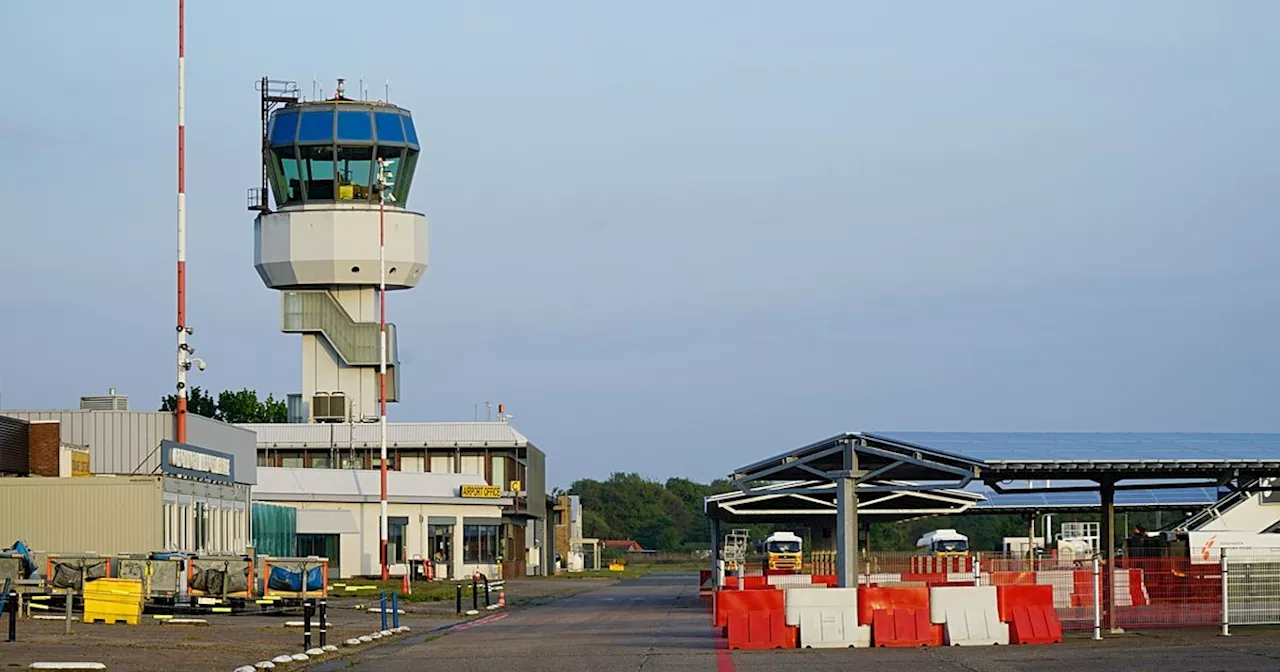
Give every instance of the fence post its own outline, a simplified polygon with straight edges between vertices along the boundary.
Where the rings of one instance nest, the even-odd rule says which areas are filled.
[[[380,594],[381,614],[381,630],[387,630],[387,594],[385,591]]]
[[[1227,558],[1226,547],[1220,549],[1221,597],[1221,636],[1230,636],[1229,627],[1228,575],[1229,570]]]
[[[456,590],[456,613],[461,616],[462,613],[462,597],[463,587],[461,583],[455,584]]]
[[[1093,616],[1093,640],[1101,640],[1101,593],[1100,570],[1100,558],[1095,554],[1092,559]]]
[[[325,598],[320,598],[318,604],[319,630],[319,644],[322,649],[327,643],[327,602]]]
[[[981,586],[981,554],[975,554],[973,564],[973,586]]]
[[[392,625],[393,629],[399,629],[399,623],[398,596],[394,591],[391,595]]]
[[[312,641],[312,634],[311,629],[313,609],[313,600],[303,599],[303,627],[304,643],[303,650],[310,650]]]
[[[71,627],[73,610],[73,590],[70,586],[66,588],[65,605],[65,614],[64,616],[65,622],[64,635],[71,635],[72,625]]]
[[[744,562],[739,562],[737,566],[738,586],[738,590],[743,590],[745,586],[745,573]]]

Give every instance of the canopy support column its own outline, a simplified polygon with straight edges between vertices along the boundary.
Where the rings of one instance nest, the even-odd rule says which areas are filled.
[[[832,475],[836,488],[837,520],[836,558],[837,582],[840,587],[855,587],[857,583],[858,537],[858,496],[856,491],[857,479],[867,473],[858,469],[854,440],[846,440],[842,447],[843,458],[842,463],[843,469]]]
[[[710,567],[712,574],[712,580],[713,586],[717,589],[720,587],[721,581],[718,571],[720,556],[720,541],[719,522],[716,517],[711,517],[709,522],[711,540]]]
[[[1115,598],[1115,561],[1116,557],[1115,534],[1115,486],[1114,481],[1099,482],[1101,503],[1101,538],[1104,577],[1102,583],[1104,619],[1108,628],[1113,634],[1124,632],[1116,627]]]

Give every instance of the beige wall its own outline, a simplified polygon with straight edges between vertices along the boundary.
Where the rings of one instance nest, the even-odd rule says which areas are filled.
[[[0,478],[0,537],[7,544],[20,539],[34,551],[60,553],[139,553],[162,549],[162,478],[157,476],[120,477],[57,478]]]

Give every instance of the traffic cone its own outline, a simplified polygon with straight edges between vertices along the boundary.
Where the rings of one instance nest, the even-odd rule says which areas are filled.
[[[501,609],[506,607],[505,592],[505,586],[499,593],[498,608]]]
[[[411,595],[411,585],[407,571],[403,576],[402,593],[406,595]]]

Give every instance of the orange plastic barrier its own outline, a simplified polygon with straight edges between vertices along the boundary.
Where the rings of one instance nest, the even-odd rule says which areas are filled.
[[[744,589],[748,590],[763,589],[772,589],[773,587],[768,584],[766,576],[745,576],[743,583]],[[724,588],[731,590],[736,590],[738,586],[738,577],[734,576],[726,576]]]
[[[836,575],[811,575],[811,584],[824,584],[830,587],[838,587],[838,580]]]
[[[728,615],[735,613],[744,613],[754,611],[761,611],[784,610],[784,595],[782,590],[776,589],[768,590],[724,590],[715,592],[715,627],[726,627]]]
[[[942,625],[935,625],[930,622],[929,611],[925,609],[875,609],[873,616],[873,646],[878,647],[900,647],[941,646],[943,641]]]
[[[1047,584],[1043,585],[996,585],[999,620],[1005,622],[1012,622],[1014,606],[1038,607],[1046,607],[1052,610],[1054,606],[1053,593],[1053,586]]]
[[[1012,617],[1009,630],[1011,644],[1036,644],[1059,643],[1063,641],[1062,625],[1053,606],[1017,604],[1012,609]]]
[[[728,613],[727,624],[728,648],[733,649],[764,649],[797,648],[798,628],[785,625],[785,613],[781,608],[772,610],[735,611]]]
[[[873,624],[874,611],[880,610],[891,611],[898,609],[913,611],[922,610],[927,620],[929,609],[929,587],[858,587],[858,624],[863,625]]]

